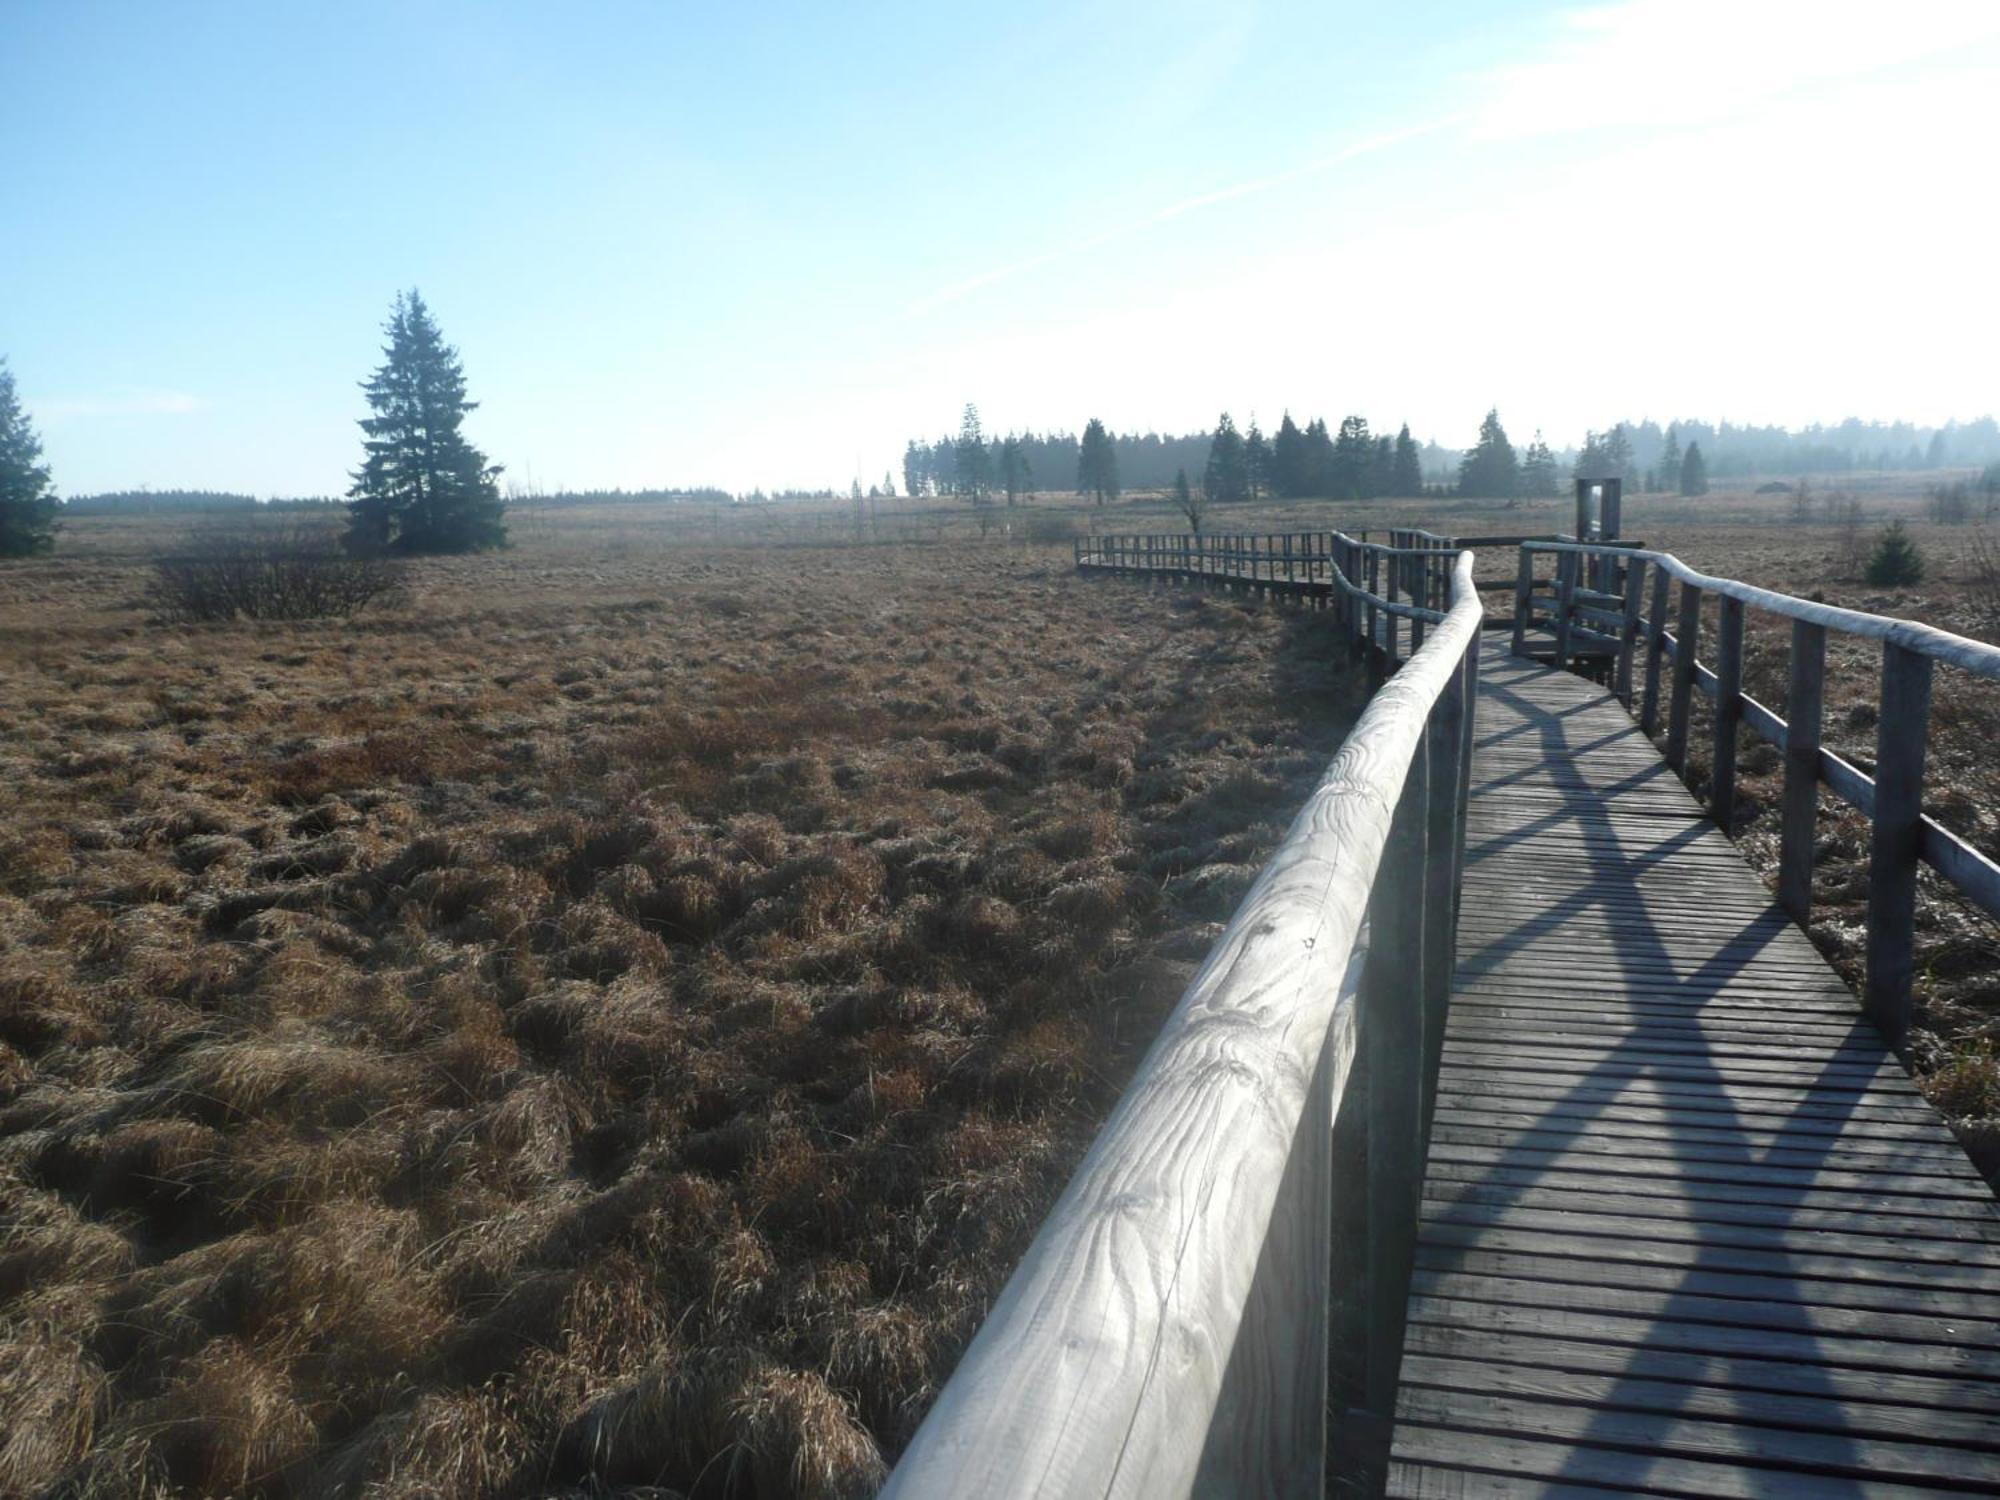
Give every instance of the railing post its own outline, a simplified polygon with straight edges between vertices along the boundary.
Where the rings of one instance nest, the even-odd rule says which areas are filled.
[[[1683,581],[1681,585],[1669,714],[1669,726],[1665,758],[1668,766],[1679,775],[1685,768],[1694,672],[1700,625],[1701,590]]]
[[[1420,1080],[1421,1096],[1419,1155],[1427,1153],[1455,958],[1457,900],[1463,832],[1460,795],[1466,746],[1465,722],[1471,712],[1465,663],[1462,658],[1432,711],[1424,744],[1428,754],[1424,902],[1423,1068]]]
[[[1716,669],[1717,677],[1713,729],[1710,804],[1713,817],[1725,835],[1733,831],[1738,730],[1742,715],[1742,679],[1744,644],[1744,607],[1741,601],[1727,595],[1720,595]]]
[[[1650,737],[1657,729],[1660,688],[1660,671],[1663,654],[1671,577],[1666,567],[1660,564],[1654,571],[1649,616],[1646,626],[1644,685],[1639,721],[1642,731]]]
[[[1559,670],[1568,670],[1575,592],[1582,561],[1582,554],[1566,551],[1558,554],[1557,593],[1554,666]]]
[[[1514,656],[1526,656],[1526,634],[1530,624],[1534,578],[1534,553],[1524,544],[1520,549],[1515,594],[1515,608],[1511,651]]]
[[[1422,1075],[1425,1064],[1425,840],[1429,775],[1427,747],[1420,744],[1404,781],[1370,897],[1368,951],[1361,982],[1358,1040],[1367,1069],[1367,1407],[1386,1417],[1394,1403],[1422,1179]]]
[[[1891,1048],[1904,1048],[1911,1016],[1916,882],[1921,826],[1921,798],[1932,682],[1932,658],[1891,642],[1885,642],[1878,728],[1868,905],[1865,998],[1868,1010]]]
[[[1781,807],[1781,838],[1778,892],[1780,903],[1803,928],[1810,920],[1818,793],[1826,639],[1826,627],[1797,619],[1793,625],[1784,750],[1785,771]]]
[[[1624,613],[1616,668],[1615,691],[1629,711],[1634,707],[1634,662],[1641,625],[1646,567],[1644,561],[1636,558],[1629,561],[1624,582]]]

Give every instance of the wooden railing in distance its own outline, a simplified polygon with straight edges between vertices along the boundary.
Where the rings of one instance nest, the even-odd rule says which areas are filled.
[[[1326,1466],[1330,1304],[1360,1308],[1368,1333],[1368,1392],[1385,1414],[1393,1391],[1454,941],[1480,614],[1468,552],[1453,560],[1448,610],[1426,612],[1426,642],[1377,692],[1176,1008],[895,1470],[888,1496],[1318,1496]],[[1366,1166],[1336,1178],[1332,1139],[1357,1064],[1366,1074]],[[1327,584],[1340,598],[1387,607],[1344,573],[1332,548],[1319,554]],[[1331,1284],[1336,1244],[1358,1269],[1352,1286]]]
[[[1724,831],[1733,830],[1739,728],[1746,727],[1784,753],[1778,894],[1781,904],[1802,926],[1809,921],[1818,790],[1821,785],[1872,820],[1864,1003],[1891,1046],[1903,1048],[1910,1024],[1917,864],[1926,862],[1984,912],[2000,919],[2000,866],[1921,812],[1933,667],[1938,663],[2000,681],[2000,648],[1920,624],[1814,602],[1699,573],[1668,553],[1597,544],[1531,542],[1522,546],[1516,597],[1514,650],[1526,652],[1528,631],[1545,627],[1555,635],[1554,661],[1567,667],[1585,650],[1610,669],[1612,685],[1649,735],[1659,730],[1664,685],[1666,761],[1685,776],[1692,698],[1696,689],[1714,701],[1709,807]],[[1881,642],[1882,660],[1873,776],[1821,745],[1827,632]],[[1785,718],[1742,689],[1746,608],[1792,621]],[[1703,601],[1712,595],[1718,603],[1712,666],[1699,658]],[[1545,593],[1535,570],[1542,559],[1554,564],[1554,588]],[[1580,581],[1587,565],[1600,586],[1585,588]]]

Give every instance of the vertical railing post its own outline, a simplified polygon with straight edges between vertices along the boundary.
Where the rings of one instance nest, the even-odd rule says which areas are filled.
[[[1733,831],[1738,731],[1742,716],[1742,681],[1744,646],[1744,607],[1741,601],[1725,594],[1718,596],[1719,616],[1716,671],[1717,675],[1713,728],[1710,800],[1711,814],[1725,835]]]
[[[1520,549],[1515,592],[1515,607],[1511,651],[1514,656],[1526,656],[1526,636],[1531,617],[1534,580],[1534,553],[1524,544]]]
[[[1569,663],[1575,593],[1582,564],[1582,554],[1566,551],[1558,555],[1556,620],[1555,629],[1554,666],[1559,670],[1568,670]]]
[[[1646,566],[1643,560],[1635,558],[1628,562],[1624,583],[1624,615],[1620,633],[1615,682],[1615,691],[1628,710],[1635,708],[1634,687],[1634,664],[1641,627]]]
[[[1670,768],[1679,775],[1685,768],[1695,664],[1700,627],[1701,590],[1683,581],[1681,585],[1669,714],[1669,725],[1665,758]]]
[[[1865,1005],[1890,1046],[1903,1049],[1911,1016],[1914,958],[1916,877],[1921,833],[1921,798],[1932,684],[1932,659],[1889,641],[1885,643],[1878,723],[1874,807],[1868,896]]]
[[[1420,1079],[1421,1097],[1419,1155],[1426,1153],[1433,1115],[1455,956],[1457,899],[1463,831],[1459,793],[1464,771],[1465,721],[1471,710],[1463,658],[1433,708],[1425,740],[1428,749],[1424,897],[1423,1067]]]
[[[1671,577],[1665,565],[1657,565],[1654,570],[1650,607],[1646,628],[1644,683],[1639,721],[1642,731],[1650,737],[1657,728],[1660,691],[1660,673],[1663,656]]]
[[[1802,927],[1810,920],[1823,709],[1826,627],[1797,619],[1793,625],[1785,730],[1778,899],[1785,909]]]
[[[1422,1181],[1420,1081],[1424,1065],[1425,923],[1425,840],[1429,775],[1427,744],[1420,743],[1396,805],[1370,899],[1368,953],[1361,981],[1358,1042],[1365,1058],[1367,1085],[1367,1406],[1385,1417],[1391,1412],[1395,1393]]]

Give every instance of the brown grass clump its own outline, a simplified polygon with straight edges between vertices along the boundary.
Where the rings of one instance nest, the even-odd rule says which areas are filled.
[[[416,564],[411,605],[324,627],[262,621],[162,630],[132,611],[149,536],[122,523],[78,523],[60,587],[24,565],[42,603],[0,610],[0,774],[14,797],[0,847],[0,1495],[596,1496],[640,1486],[712,1500],[871,1494],[907,1440],[1201,953],[1231,882],[1199,871],[1255,871],[1336,744],[1358,701],[1323,619],[1079,581],[1064,549],[671,550],[584,520],[501,557]]]

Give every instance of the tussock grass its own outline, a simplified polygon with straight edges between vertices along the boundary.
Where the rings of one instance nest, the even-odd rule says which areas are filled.
[[[126,527],[26,569],[36,608],[0,612],[0,775],[17,800],[0,838],[0,1494],[531,1495],[855,1496],[872,1492],[910,1435],[1201,953],[1327,759],[1359,702],[1321,620],[1074,578],[1066,550],[741,552],[567,545],[412,565],[414,603],[326,627],[262,622],[157,630],[133,606],[145,553]]]

